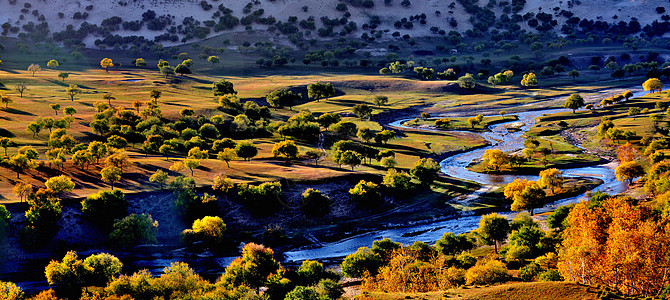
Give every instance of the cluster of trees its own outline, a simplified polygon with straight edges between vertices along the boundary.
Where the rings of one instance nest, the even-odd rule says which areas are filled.
[[[404,246],[387,239],[374,241],[371,248],[363,247],[346,257],[341,266],[342,271],[346,276],[363,278],[362,288],[366,291],[400,292],[402,293],[439,291],[464,285],[487,285],[505,281],[511,278],[508,272],[506,263],[493,256],[478,259],[468,252],[478,245],[495,245],[497,254],[497,245],[509,238],[509,244],[501,249],[500,256],[504,257],[508,264],[517,264],[530,260],[529,264],[521,269],[520,277],[526,281],[538,280],[543,281],[559,281],[563,279],[555,268],[557,261],[556,247],[560,240],[560,231],[569,212],[569,207],[564,207],[549,215],[548,224],[554,229],[544,233],[528,214],[520,213],[511,222],[506,218],[495,213],[482,216],[477,229],[470,233],[456,235],[450,232],[445,233],[433,246],[418,241],[410,246]]]
[[[32,299],[58,299],[57,296],[85,299],[110,299],[115,298],[150,299],[196,298],[213,299],[263,299],[267,296],[271,299],[338,299],[344,292],[343,287],[338,283],[340,276],[336,272],[324,268],[322,263],[306,260],[295,270],[285,268],[273,258],[274,250],[249,242],[242,250],[242,255],[232,262],[214,284],[205,280],[185,263],[175,262],[165,268],[160,276],[155,277],[147,270],[141,270],[129,275],[121,274],[123,265],[119,259],[107,253],[93,254],[82,260],[74,251],[69,251],[61,261],[51,261],[44,271],[49,284],[60,287],[58,295],[52,290],[44,291]],[[0,282],[0,295],[6,295],[13,300],[25,300],[25,293],[13,283]],[[258,289],[262,287],[266,288],[262,294]],[[86,287],[99,287],[90,290]]]

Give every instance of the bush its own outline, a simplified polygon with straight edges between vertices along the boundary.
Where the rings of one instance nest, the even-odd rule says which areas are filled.
[[[537,264],[533,262],[521,268],[519,273],[519,277],[524,281],[529,282],[534,280],[538,273],[542,271],[541,267]]]
[[[411,190],[413,186],[411,182],[411,176],[405,172],[399,172],[394,169],[389,169],[383,179],[383,184],[388,187],[401,194],[406,193]]]
[[[266,182],[259,185],[240,184],[239,188],[238,195],[242,203],[243,203],[256,212],[264,212],[266,213],[276,209],[280,205],[281,185],[279,182]]]
[[[372,205],[380,201],[381,201],[381,195],[379,192],[379,187],[377,184],[363,180],[354,186],[354,188],[350,189],[349,192],[351,200],[358,203],[368,205]]]
[[[182,238],[188,243],[193,243],[197,241],[202,241],[208,246],[219,246],[223,240],[223,235],[227,228],[226,225],[220,217],[216,216],[205,216],[205,217],[194,221],[191,229],[187,229],[182,232]]]
[[[109,191],[105,190],[88,196],[81,202],[83,215],[90,219],[93,222],[105,226],[111,226],[114,220],[125,217],[127,213],[128,202],[125,200],[125,196],[123,192],[119,190],[115,190]]]
[[[331,200],[321,192],[317,190],[309,188],[302,195],[302,208],[306,214],[315,215],[323,215],[327,214],[330,210]]]
[[[374,253],[368,247],[361,247],[356,252],[346,256],[341,265],[342,272],[347,276],[358,278],[362,277],[366,272],[371,275],[375,276],[382,264],[382,259],[379,255]]]
[[[456,259],[460,268],[467,269],[472,267],[476,265],[477,261],[476,257],[474,256],[470,253],[466,252],[463,252],[457,256]]]
[[[284,300],[320,300],[319,294],[317,292],[315,288],[311,287],[298,286],[293,289],[293,290],[286,294]]]
[[[538,280],[542,282],[559,281],[563,281],[563,278],[557,270],[553,269],[549,269],[539,274],[538,279]]]
[[[333,280],[329,279],[323,279],[318,283],[317,287],[317,291],[322,297],[326,297],[329,299],[338,299],[344,294],[344,290],[341,284]]]
[[[150,215],[142,214],[140,215],[132,214],[116,222],[113,226],[113,231],[110,233],[109,238],[110,244],[119,247],[129,247],[142,242],[155,242],[155,230],[159,223],[152,219]]]
[[[508,277],[507,268],[504,263],[496,260],[488,260],[486,261],[480,261],[474,266],[467,270],[465,276],[467,285],[487,285],[505,281]]]

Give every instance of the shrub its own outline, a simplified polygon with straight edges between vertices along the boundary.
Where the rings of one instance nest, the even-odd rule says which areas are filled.
[[[542,271],[541,267],[537,264],[533,262],[521,268],[519,273],[519,277],[524,281],[529,282],[534,280],[538,273]]]
[[[187,229],[182,232],[183,239],[190,243],[201,241],[205,242],[205,244],[213,246],[219,245],[223,240],[223,235],[227,228],[226,225],[220,217],[216,216],[205,216],[204,218],[195,220],[192,225],[192,229]]]
[[[119,190],[108,191],[106,190],[97,192],[88,196],[81,202],[83,215],[90,219],[91,221],[101,225],[110,226],[114,220],[122,218],[127,215],[127,211],[128,203],[123,192]]]
[[[564,279],[563,278],[557,270],[553,269],[550,269],[543,272],[538,275],[538,280],[542,282],[557,281],[561,281]]]
[[[116,257],[107,253],[92,254],[84,260],[84,264],[88,266],[92,269],[88,283],[97,286],[103,286],[112,281],[117,275],[121,273],[122,267],[123,265],[120,260]]]
[[[150,215],[142,214],[140,215],[132,214],[116,222],[113,226],[113,231],[110,233],[109,238],[111,245],[122,247],[129,247],[141,242],[155,242],[155,230],[159,223],[153,220]]]
[[[331,203],[331,200],[321,192],[317,190],[309,188],[302,194],[302,207],[305,213],[313,215],[323,215],[329,212]]]
[[[380,201],[381,201],[381,195],[379,192],[379,187],[377,184],[363,180],[362,180],[357,184],[353,188],[349,190],[350,197],[352,201],[362,204],[372,205]]]
[[[504,263],[496,260],[488,260],[484,261],[480,261],[474,266],[467,270],[465,276],[467,285],[485,285],[492,284],[505,281],[508,277],[507,268]]]
[[[284,300],[319,300],[321,299],[315,288],[311,287],[298,286],[293,289],[293,290],[286,294]]]
[[[259,185],[240,184],[239,188],[238,195],[242,203],[257,212],[269,212],[277,208],[280,204],[279,199],[281,195],[281,184],[278,182],[266,182]]]
[[[406,193],[412,189],[411,176],[405,172],[399,172],[394,169],[389,169],[383,179],[383,184],[388,187],[401,194]]]
[[[360,278],[367,273],[373,276],[377,273],[382,263],[382,259],[379,255],[374,253],[368,247],[361,247],[355,252],[345,257],[341,265],[342,272],[347,276]]]
[[[333,280],[329,279],[323,279],[318,283],[317,287],[317,291],[322,297],[326,297],[329,299],[338,299],[344,294],[344,290],[341,284]]]

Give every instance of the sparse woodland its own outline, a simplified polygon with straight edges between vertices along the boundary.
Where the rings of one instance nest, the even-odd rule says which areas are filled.
[[[530,0],[494,1],[459,0],[436,3],[416,0],[277,1],[207,1],[162,3],[89,1],[85,6],[11,0],[0,3],[0,245],[0,299],[394,299],[409,298],[667,299],[670,295],[668,272],[670,232],[669,93],[664,89],[670,80],[668,3],[657,0],[631,4],[621,1],[605,9],[587,1],[554,1],[544,6]]]

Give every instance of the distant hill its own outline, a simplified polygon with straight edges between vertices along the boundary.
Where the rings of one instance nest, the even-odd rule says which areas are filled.
[[[104,43],[108,46],[138,44],[147,41],[153,41],[168,45],[182,44],[227,32],[239,33],[250,32],[250,37],[264,31],[277,42],[316,39],[348,37],[383,40],[392,40],[404,36],[415,37],[447,35],[451,30],[474,37],[488,37],[493,32],[525,30],[529,32],[545,31],[568,35],[576,31],[615,25],[611,33],[636,34],[655,21],[661,24],[670,19],[669,1],[657,0],[638,1],[624,0],[509,0],[346,0],[342,1],[304,0],[257,0],[250,2],[231,0],[127,0],[117,1],[95,0],[69,0],[29,1],[7,0],[0,2],[1,20],[4,36],[25,37],[41,40],[52,35],[57,41],[72,45],[82,42],[91,48]],[[661,34],[670,29],[669,24],[653,29]],[[122,38],[135,35],[139,38]]]

